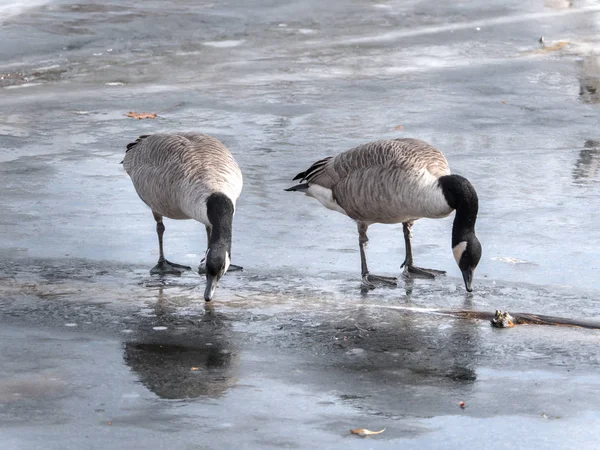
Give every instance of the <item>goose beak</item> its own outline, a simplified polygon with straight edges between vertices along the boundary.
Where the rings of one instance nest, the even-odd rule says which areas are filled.
[[[463,270],[462,273],[465,285],[467,292],[472,292],[473,290],[472,284],[473,276],[473,269],[469,268],[470,269]]]
[[[204,294],[205,301],[207,302],[211,301],[218,283],[218,279],[216,276],[210,275],[207,272],[206,279],[207,279],[206,286]]]

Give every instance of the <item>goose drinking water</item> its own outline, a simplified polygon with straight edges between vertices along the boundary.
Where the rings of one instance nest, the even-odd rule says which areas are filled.
[[[192,268],[167,261],[163,251],[164,217],[175,219],[194,219],[206,225],[207,249],[205,257],[205,269],[207,282],[204,295],[206,302],[211,300],[218,282],[230,267],[232,224],[236,201],[241,193],[243,183],[242,174],[231,153],[220,141],[207,135],[196,133],[176,133],[141,136],[133,143],[128,144],[123,164],[132,181],[139,196],[153,212],[159,244],[159,259],[157,265],[151,269],[151,274],[179,274]],[[241,269],[233,264],[231,268]]]
[[[445,157],[439,150],[423,141],[415,139],[395,139],[377,141],[362,145],[337,155],[320,160],[294,178],[302,183],[285,190],[302,192],[316,199],[327,208],[343,213],[357,222],[363,284],[369,288],[374,288],[376,283],[397,284],[397,278],[379,276],[370,274],[367,265],[365,248],[368,241],[367,232],[369,225],[376,223],[392,224],[403,223],[405,245],[404,276],[432,277],[446,272],[419,268],[414,265],[411,244],[412,227],[415,220],[422,218],[443,218],[456,211],[452,232],[452,246],[454,257],[462,273],[467,291],[472,292],[473,273],[481,257],[481,245],[475,234],[475,224],[478,211],[478,199],[475,189],[468,180],[461,176],[451,174]]]

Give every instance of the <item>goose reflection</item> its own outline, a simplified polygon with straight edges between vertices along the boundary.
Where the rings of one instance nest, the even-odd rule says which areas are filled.
[[[579,90],[580,99],[583,103],[594,104],[600,103],[600,57],[596,55],[592,54],[583,58],[579,63],[581,74],[579,77],[580,92]]]
[[[183,318],[175,313],[177,309],[174,305],[182,300],[167,301],[162,289],[155,307],[156,316],[143,318],[132,340],[123,344],[123,358],[126,364],[138,377],[140,382],[148,389],[163,399],[189,399],[201,397],[220,397],[237,382],[235,376],[238,358],[237,351],[226,317],[214,311],[213,307],[208,307],[201,317]],[[159,324],[167,326],[168,331],[151,331],[158,318]]]
[[[342,358],[335,363],[335,369],[348,374],[358,372],[362,378],[373,377],[377,379],[386,378],[392,387],[401,384],[436,384],[447,381],[458,384],[471,383],[477,379],[476,369],[481,348],[480,326],[479,321],[460,319],[440,315],[428,314],[426,310],[417,313],[409,308],[419,308],[410,301],[412,282],[407,286],[405,310],[384,305],[364,305],[351,312],[343,321],[335,323],[335,352]],[[461,309],[472,309],[471,298],[467,296]],[[324,334],[331,335],[327,325],[317,328],[317,335],[321,330]]]
[[[348,316],[348,320],[336,326],[335,343],[329,360],[334,362],[324,362],[324,369],[335,381],[335,390],[340,399],[359,409],[383,415],[392,415],[409,410],[414,415],[426,417],[441,411],[448,412],[456,408],[455,399],[468,398],[471,392],[475,389],[482,350],[481,325],[478,321],[461,319],[407,310],[366,306]],[[457,394],[456,398],[449,400],[448,391]],[[461,307],[470,308],[470,298]],[[419,307],[409,302],[406,307]]]
[[[218,397],[225,393],[235,382],[232,377],[230,371],[232,360],[232,355],[230,351],[220,346],[203,346],[197,343],[190,344],[144,343],[127,342],[124,347],[124,359],[126,363],[138,376],[143,385],[158,396],[165,399],[189,399],[203,396]]]

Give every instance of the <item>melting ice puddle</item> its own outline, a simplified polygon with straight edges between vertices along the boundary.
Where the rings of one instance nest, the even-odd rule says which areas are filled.
[[[204,42],[203,45],[211,47],[222,48],[226,48],[235,47],[240,45],[246,41],[244,40],[225,40],[223,41],[212,41]]]
[[[354,348],[345,353],[347,354],[357,356],[363,355],[367,352],[363,349],[361,348]]]
[[[121,398],[128,399],[132,399],[139,398],[140,396],[140,394],[136,393],[125,393],[127,394],[122,394]]]
[[[527,261],[515,258],[509,257],[492,257],[491,260],[512,264],[534,264]]]

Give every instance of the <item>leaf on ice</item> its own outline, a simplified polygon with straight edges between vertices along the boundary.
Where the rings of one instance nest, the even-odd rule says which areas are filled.
[[[545,46],[537,50],[536,53],[546,53],[560,50],[567,46],[569,42],[567,41],[559,41],[551,45]]]
[[[157,117],[157,113],[140,113],[133,111],[129,111],[125,116],[137,119],[153,119]]]
[[[385,430],[385,428],[381,430],[377,431],[373,431],[366,429],[360,428],[358,429],[353,429],[349,431],[353,434],[355,434],[364,437],[371,435],[375,435],[383,433]]]

